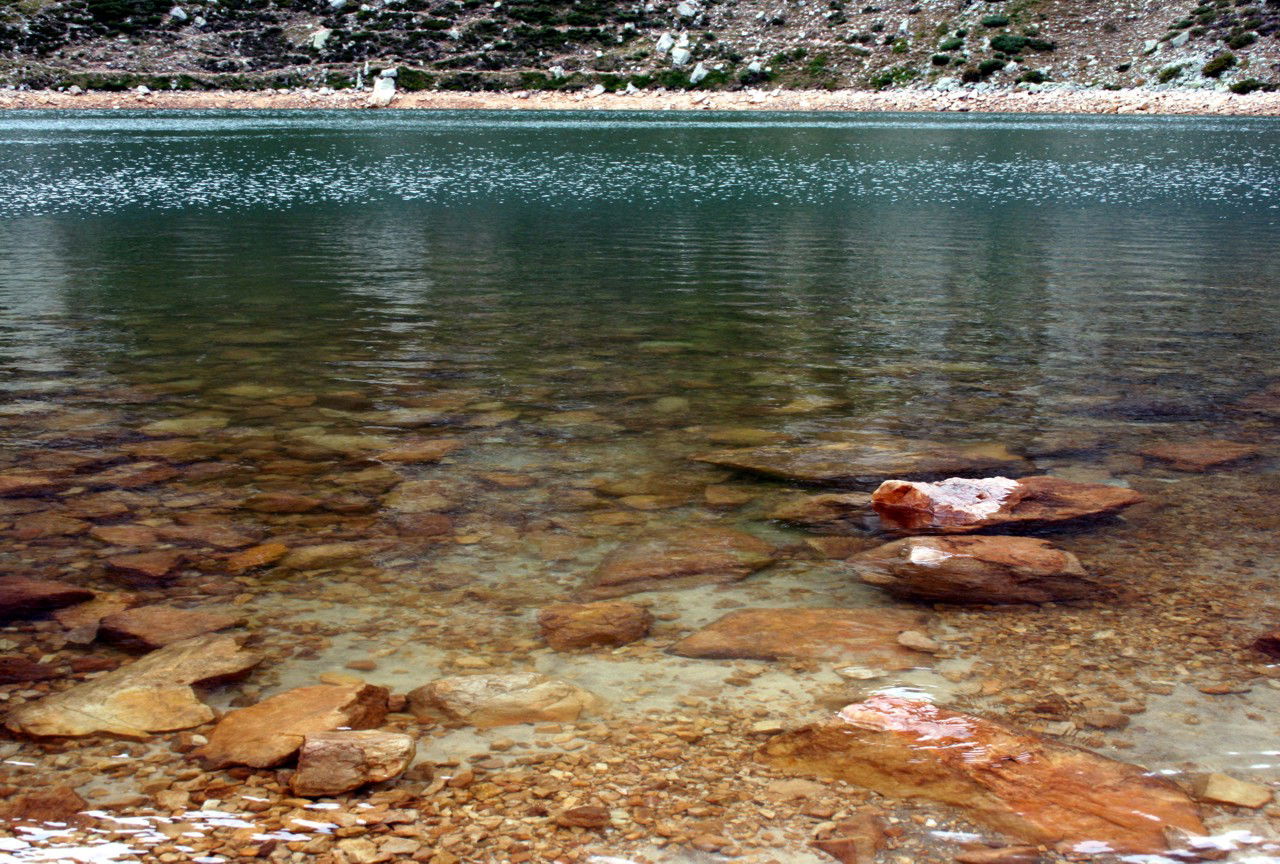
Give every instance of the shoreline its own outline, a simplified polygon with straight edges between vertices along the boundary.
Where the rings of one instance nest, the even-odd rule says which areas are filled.
[[[997,90],[981,92],[961,89],[949,91],[756,91],[688,91],[591,94],[587,92],[473,92],[419,91],[398,93],[389,108],[401,110],[665,110],[1012,113],[1051,114],[1125,114],[1239,116],[1280,116],[1280,92],[1261,92],[1245,95],[1203,90]],[[0,111],[40,110],[372,110],[369,91],[328,91],[318,90],[262,91],[82,92],[4,90],[0,92]]]

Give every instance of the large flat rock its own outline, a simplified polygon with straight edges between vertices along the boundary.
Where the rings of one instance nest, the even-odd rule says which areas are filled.
[[[904,647],[898,641],[899,634],[924,626],[924,616],[914,611],[876,608],[858,609],[821,608],[768,608],[741,610],[729,613],[706,627],[676,643],[670,650],[679,655],[698,658],[775,660],[782,659],[808,659],[854,661],[890,669],[903,669],[929,664],[930,657]]]
[[[34,736],[81,736],[101,732],[142,739],[153,733],[187,729],[213,720],[214,711],[198,699],[190,684],[244,673],[261,661],[259,656],[243,649],[232,636],[210,634],[175,643],[145,656],[135,662],[63,692],[18,707],[6,719],[6,725],[11,731]]]
[[[1103,588],[1091,579],[1076,556],[1040,539],[998,535],[934,536],[905,538],[855,556],[848,561],[859,578],[896,596],[919,600],[977,604],[1038,603],[1080,599],[1097,595]]]
[[[94,593],[90,590],[62,582],[12,577],[0,579],[0,621],[29,617],[93,599]]]
[[[750,534],[730,529],[709,526],[665,532],[622,545],[609,554],[595,570],[588,582],[585,593],[590,598],[614,597],[643,591],[690,587],[695,585],[734,582],[745,578],[753,572],[773,563],[777,554],[771,545]]]
[[[829,720],[773,737],[760,749],[759,757],[787,773],[839,779],[889,796],[927,799],[957,806],[973,821],[1029,842],[1085,851],[1089,844],[1103,844],[1120,853],[1159,853],[1171,848],[1166,831],[1202,835],[1205,829],[1195,804],[1179,787],[1135,765],[1116,761],[986,719],[896,697],[878,696],[846,707]]]
[[[964,449],[919,442],[902,442],[898,444],[855,442],[838,442],[822,444],[770,446],[721,450],[692,457],[697,461],[808,485],[844,488],[871,488],[888,478],[935,479],[964,474],[988,474],[996,472],[1018,474],[1030,471],[1032,466],[1024,459],[1001,448],[982,448]]]
[[[1042,475],[1013,480],[1002,476],[978,479],[952,478],[936,483],[887,480],[872,495],[872,505],[886,531],[903,534],[966,533],[991,528],[1036,526],[1111,515],[1143,500],[1143,496],[1134,490],[1107,484],[1075,482],[1056,477]]]
[[[289,690],[251,706],[230,712],[224,716],[210,734],[208,743],[194,753],[214,767],[238,764],[259,768],[270,767],[284,762],[298,751],[307,735],[344,729],[368,729],[381,724],[388,711],[389,693],[386,688],[365,684],[307,686]]]
[[[419,720],[428,720],[441,716],[483,728],[539,722],[574,722],[583,714],[595,713],[603,707],[603,701],[594,694],[570,682],[533,672],[514,672],[441,678],[408,693],[408,707]]]
[[[829,493],[796,496],[782,502],[768,513],[768,518],[801,526],[819,534],[842,535],[861,535],[867,532],[873,519],[870,494],[863,492]]]

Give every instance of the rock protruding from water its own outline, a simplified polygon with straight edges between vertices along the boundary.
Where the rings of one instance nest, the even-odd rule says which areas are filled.
[[[864,582],[884,589],[895,596],[919,600],[977,604],[1036,603],[1081,599],[1099,594],[1102,587],[1092,580],[1077,557],[1043,540],[1016,536],[978,535],[915,537],[899,540],[853,557],[849,563]]]
[[[699,527],[666,532],[622,545],[609,554],[596,569],[585,591],[592,598],[614,597],[649,590],[659,590],[738,581],[774,562],[777,553],[770,544],[745,532],[715,527]]]
[[[93,599],[93,591],[62,582],[21,578],[0,578],[0,621],[31,617]]]
[[[918,442],[903,442],[898,446],[860,442],[839,442],[825,444],[768,446],[717,451],[692,457],[698,461],[808,485],[848,488],[870,488],[889,478],[933,479],[964,474],[989,474],[993,472],[1020,474],[1031,470],[1031,465],[1024,459],[1001,448],[991,448],[966,450]]]
[[[436,719],[439,715],[482,728],[540,722],[574,722],[582,715],[597,712],[603,707],[603,701],[596,695],[570,682],[531,672],[516,672],[442,678],[408,693],[408,707],[419,720]]]
[[[371,730],[346,730],[305,734],[298,756],[298,766],[289,783],[294,793],[306,797],[337,795],[370,783],[384,782],[400,776],[408,768],[416,753],[416,742],[412,736],[400,733]]]
[[[1140,455],[1147,459],[1167,464],[1172,469],[1185,472],[1200,473],[1234,464],[1261,455],[1261,448],[1250,444],[1217,439],[1204,439],[1196,441],[1160,444],[1140,451]]]
[[[902,534],[966,533],[994,527],[1017,527],[1056,523],[1114,514],[1143,500],[1143,496],[1132,489],[1105,484],[1077,482],[1044,475],[1013,480],[1002,476],[977,479],[952,478],[935,483],[886,480],[872,495],[872,504],[885,530]]]
[[[865,533],[872,518],[871,496],[864,492],[830,493],[798,496],[784,501],[768,513],[768,518],[803,526],[816,533],[836,535],[855,535]]]
[[[190,684],[244,673],[261,661],[259,656],[241,648],[237,640],[227,635],[205,635],[176,643],[153,652],[132,663],[63,692],[18,707],[5,721],[10,730],[32,736],[80,736],[103,732],[134,738],[146,738],[150,733],[188,729],[213,720],[215,712],[198,699]]]
[[[369,729],[381,724],[388,711],[389,693],[386,688],[365,684],[307,686],[286,691],[249,707],[232,711],[224,716],[210,734],[208,743],[197,751],[196,755],[215,767],[237,764],[260,768],[270,767],[284,762],[300,749],[306,735],[343,729]]]
[[[647,635],[654,619],[652,614],[642,606],[624,601],[602,601],[591,603],[561,603],[544,608],[539,612],[538,622],[543,637],[551,647],[558,651],[598,646],[619,646],[639,640]]]
[[[754,659],[758,660],[807,659],[854,661],[890,669],[903,669],[929,664],[929,657],[905,647],[899,642],[900,634],[923,627],[924,616],[909,610],[870,608],[849,609],[829,608],[768,608],[739,610],[728,614],[675,644],[670,652],[683,656],[714,659]]]
[[[948,710],[929,703],[878,695],[862,703],[847,706],[829,720],[776,736],[762,747],[759,756],[776,767],[793,774],[835,778],[891,796],[924,798],[960,807],[972,820],[1018,838],[1069,850],[1084,844],[1104,844],[1117,853],[1160,853],[1170,848],[1169,830],[1203,835],[1204,827],[1195,804],[1179,787],[1135,765],[1116,761],[989,720]]]

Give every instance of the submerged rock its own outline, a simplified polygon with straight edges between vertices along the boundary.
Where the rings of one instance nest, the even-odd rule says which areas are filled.
[[[1192,793],[1198,800],[1219,804],[1225,804],[1256,809],[1262,807],[1272,799],[1272,790],[1265,785],[1241,780],[1219,773],[1196,774],[1189,778]]]
[[[640,639],[647,635],[654,619],[651,613],[643,607],[624,601],[603,601],[583,604],[564,603],[546,607],[539,612],[538,621],[543,637],[557,652],[592,646],[620,646]]]
[[[838,535],[851,535],[865,533],[874,514],[871,508],[871,495],[864,492],[830,493],[801,496],[784,501],[768,514],[768,518],[803,526],[818,533]]]
[[[690,587],[696,585],[738,581],[774,562],[777,553],[770,544],[745,532],[715,527],[681,529],[652,536],[622,545],[607,555],[594,572],[587,587],[587,595],[594,597],[612,597],[650,590]]]
[[[387,714],[389,694],[386,688],[365,684],[307,686],[286,691],[249,707],[228,712],[209,735],[208,743],[194,753],[214,767],[236,764],[265,768],[282,763],[298,751],[307,735],[341,729],[368,729],[380,725]]]
[[[43,828],[48,823],[73,823],[82,820],[81,814],[90,809],[90,804],[69,785],[57,785],[49,788],[14,796],[0,804],[0,822],[31,822]]]
[[[1236,406],[1244,410],[1268,416],[1280,418],[1280,382],[1277,382],[1242,399]]]
[[[112,575],[134,583],[151,583],[167,581],[185,560],[185,555],[178,550],[167,549],[141,553],[121,555],[110,558],[106,562],[108,570]]]
[[[457,439],[424,439],[399,442],[392,448],[377,454],[374,458],[383,462],[406,463],[433,463],[439,461],[464,445],[464,441]]]
[[[408,768],[416,753],[416,742],[410,735],[372,730],[318,732],[305,735],[298,756],[298,766],[289,783],[294,793],[306,797],[337,795],[370,783],[383,782],[400,776]]]
[[[788,658],[834,660],[855,660],[890,669],[904,669],[929,663],[928,658],[901,645],[898,636],[924,624],[924,617],[919,613],[907,610],[871,608],[859,609],[818,608],[772,608],[741,610],[729,613],[701,630],[677,642],[669,651],[679,655],[698,658],[775,660]]]
[[[225,560],[226,569],[231,573],[238,574],[276,563],[289,552],[289,547],[283,543],[275,542],[267,542],[229,555]]]
[[[11,577],[0,579],[0,621],[18,618],[29,618],[53,610],[90,600],[95,596],[90,590],[62,582]]]
[[[1017,480],[1001,477],[978,479],[953,478],[937,483],[912,482],[895,480],[886,481],[873,493],[872,504],[886,531],[906,534],[965,533],[993,527],[1018,526],[1054,523],[1113,514],[1143,500],[1143,496],[1131,489],[1105,484],[1076,482],[1050,476],[1033,476]]]
[[[1249,444],[1216,439],[1204,439],[1197,441],[1162,444],[1142,450],[1139,454],[1148,459],[1166,463],[1175,470],[1200,473],[1256,457],[1262,453],[1261,448]]]
[[[1076,556],[1040,539],[992,535],[957,537],[914,537],[896,541],[849,559],[852,567],[862,581],[884,589],[895,596],[924,600],[963,603],[1039,603],[1086,598],[1098,594],[1102,587],[1090,578]]]
[[[760,749],[761,758],[787,773],[835,778],[891,796],[924,798],[961,807],[972,820],[1026,841],[1053,845],[1068,850],[1102,844],[1119,853],[1159,853],[1171,848],[1167,829],[1199,835],[1205,831],[1195,804],[1179,787],[1138,767],[1061,744],[989,720],[944,709],[932,704],[878,695],[864,702],[850,705],[828,720],[774,737]]]
[[[57,669],[52,665],[36,662],[21,656],[6,656],[0,655],[0,684],[23,683],[52,679],[61,677]]]
[[[55,480],[45,475],[18,471],[0,472],[0,498],[34,496],[52,493],[62,485]]]
[[[198,699],[190,684],[237,675],[255,666],[262,658],[245,650],[231,636],[205,635],[170,645],[149,654],[131,664],[57,694],[18,707],[6,718],[6,726],[14,732],[35,736],[80,736],[102,732],[143,739],[151,733],[187,729],[213,720],[213,711]]]
[[[99,630],[106,637],[140,644],[150,648],[162,647],[195,636],[237,626],[243,622],[243,616],[221,609],[187,609],[165,605],[151,605],[115,612],[100,619]]]
[[[595,713],[603,707],[603,701],[596,695],[567,681],[532,672],[518,672],[454,677],[439,679],[408,693],[408,707],[419,720],[431,719],[439,714],[483,728],[538,722],[572,722],[585,713]]]
[[[918,442],[903,442],[896,446],[859,442],[840,442],[824,444],[757,447],[718,451],[693,457],[698,461],[809,485],[851,488],[870,487],[888,478],[932,479],[961,474],[983,474],[992,472],[1021,473],[1031,470],[1031,465],[1022,458],[1002,449],[958,449]]]

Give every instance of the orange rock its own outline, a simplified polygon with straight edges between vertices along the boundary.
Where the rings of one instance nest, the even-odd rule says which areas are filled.
[[[62,677],[55,666],[36,662],[19,655],[0,656],[0,684],[24,683]]]
[[[896,541],[850,559],[850,565],[863,581],[881,588],[896,596],[925,600],[964,603],[1041,603],[1082,598],[1098,594],[1102,586],[1092,581],[1077,558],[1043,540],[1009,535],[912,537]]]
[[[69,631],[68,638],[83,645],[91,642],[96,635],[98,627],[102,618],[130,608],[136,601],[133,595],[125,593],[98,593],[89,601],[60,609],[53,613],[54,620]]]
[[[298,766],[289,783],[295,794],[309,797],[337,795],[370,783],[384,782],[400,776],[410,765],[416,752],[416,742],[410,735],[372,730],[307,733],[299,753]]]
[[[45,475],[15,471],[0,473],[0,497],[13,497],[34,496],[50,493],[61,487],[58,482]]]
[[[143,462],[120,465],[94,475],[83,478],[82,482],[91,488],[137,489],[169,481],[179,476],[179,472],[174,468],[164,463],[147,463]]]
[[[1148,459],[1168,463],[1172,469],[1189,472],[1202,472],[1256,457],[1262,452],[1261,448],[1248,444],[1216,439],[1203,439],[1197,441],[1157,445],[1140,451],[1140,455]]]
[[[848,493],[833,493],[799,496],[783,502],[768,514],[769,519],[801,525],[817,533],[830,534],[860,534],[865,532],[872,515],[870,494],[861,492]]]
[[[463,446],[464,442],[458,439],[416,439],[399,443],[391,449],[379,453],[375,458],[383,462],[406,463],[435,463]]]
[[[635,604],[623,601],[602,601],[583,604],[564,603],[546,607],[539,612],[538,621],[543,637],[554,650],[563,651],[599,645],[612,646],[622,645],[644,638],[654,620],[649,610]]]
[[[881,818],[871,810],[856,811],[851,818],[840,821],[830,835],[814,841],[811,845],[834,858],[842,864],[873,864],[877,852],[883,847],[885,840],[884,824]]]
[[[300,749],[307,734],[332,731],[342,728],[367,729],[381,725],[387,711],[389,693],[386,688],[365,684],[307,686],[289,690],[251,706],[227,713],[209,735],[209,742],[194,754],[216,767],[238,764],[261,768],[271,767],[285,761]]]
[[[99,622],[100,633],[110,638],[140,643],[151,649],[174,643],[200,634],[213,632],[239,625],[243,620],[241,616],[217,609],[187,609],[163,605],[155,605],[132,608],[106,615]]]
[[[204,546],[227,550],[249,546],[254,542],[254,538],[238,532],[232,526],[225,524],[209,523],[203,524],[162,526],[156,529],[158,535],[166,541]]]
[[[289,547],[283,543],[275,542],[269,542],[229,555],[225,560],[227,570],[234,574],[243,573],[253,569],[270,565],[284,557],[289,551]]]
[[[122,577],[129,581],[158,582],[168,580],[183,562],[186,556],[176,550],[157,550],[151,552],[122,555],[109,558],[106,563],[109,571],[114,575]]]
[[[1140,494],[1130,489],[1105,484],[1081,483],[1048,476],[1034,476],[1016,480],[1000,477],[977,479],[952,478],[938,483],[927,483],[892,480],[885,481],[872,495],[872,504],[885,530],[905,534],[965,533],[991,527],[1045,524],[1113,514],[1144,499]]]
[[[835,778],[891,796],[924,798],[961,807],[972,820],[1029,842],[1051,844],[1065,850],[1089,848],[1081,844],[1103,844],[1120,853],[1160,853],[1170,848],[1167,829],[1199,835],[1205,832],[1196,805],[1179,787],[1134,765],[1115,761],[991,721],[919,702],[888,696],[880,696],[846,707],[829,720],[771,738],[760,750],[760,758],[789,773]]]
[[[88,821],[81,813],[90,809],[89,803],[70,786],[60,785],[14,797],[0,805],[0,821],[32,822],[41,825],[48,822],[69,823]]]
[[[622,545],[607,556],[596,569],[587,588],[588,595],[594,597],[610,597],[650,590],[686,587],[695,585],[738,581],[773,562],[777,554],[771,545],[749,534],[729,529],[708,527],[684,529],[660,534]]]
[[[244,500],[240,505],[244,509],[265,513],[302,513],[311,511],[320,507],[322,503],[320,499],[299,495],[284,493],[261,493]]]
[[[712,484],[705,487],[703,491],[704,502],[710,507],[728,509],[736,508],[750,502],[757,496],[757,492],[745,487],[726,484]]]
[[[128,547],[140,547],[153,545],[157,542],[158,536],[154,530],[147,526],[132,524],[122,524],[118,525],[100,525],[92,527],[89,532],[91,536],[110,545]]]
[[[68,536],[82,533],[90,528],[90,523],[55,512],[29,514],[18,519],[14,526],[14,536],[23,541],[47,537]]]
[[[0,620],[33,616],[51,610],[90,600],[95,595],[90,590],[60,582],[19,578],[2,578],[0,582]]]
[[[927,664],[930,658],[899,645],[899,634],[923,626],[924,616],[917,612],[896,609],[773,608],[741,610],[729,613],[701,630],[676,643],[670,651],[683,656],[718,659],[749,659],[772,660],[790,658],[836,660],[857,660],[892,669],[903,669]]]

